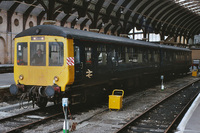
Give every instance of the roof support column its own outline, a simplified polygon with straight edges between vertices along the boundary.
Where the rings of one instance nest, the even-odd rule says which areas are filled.
[[[160,33],[160,40],[163,41],[164,41],[164,34],[162,33]]]
[[[147,39],[147,35],[146,28],[144,28],[143,33],[143,39],[147,40],[145,39]]]
[[[177,39],[177,43],[181,43],[181,36],[178,36]]]
[[[55,0],[49,0],[49,2],[47,14],[47,20],[54,20],[53,17],[54,13],[54,10]]]
[[[188,44],[189,40],[188,36],[186,39],[185,37],[185,44]]]
[[[132,35],[134,40],[135,38],[135,28],[134,26],[132,31],[133,31]]]
[[[11,19],[13,14],[9,11],[7,13],[7,32],[11,32]]]
[[[177,42],[177,38],[178,38],[176,34],[174,37],[174,42]]]
[[[185,44],[185,38],[186,37],[182,36],[182,43]]]

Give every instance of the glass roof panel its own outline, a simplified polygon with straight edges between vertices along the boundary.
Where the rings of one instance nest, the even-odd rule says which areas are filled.
[[[174,0],[175,2],[176,3],[185,8],[186,8],[192,12],[196,13],[196,14],[200,15],[200,9],[199,11],[200,5],[200,0]]]
[[[2,9],[6,10],[6,11],[10,9],[10,7],[16,2],[12,1],[2,1],[0,5],[0,9]]]

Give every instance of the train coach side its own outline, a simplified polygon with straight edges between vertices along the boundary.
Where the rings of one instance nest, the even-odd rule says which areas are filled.
[[[169,46],[165,45],[161,45],[160,48],[160,55],[161,59],[160,63],[161,69],[160,67],[161,73],[162,74],[168,76],[177,75],[189,72],[189,68],[191,65],[191,51],[189,49],[176,47]]]
[[[12,94],[16,94],[19,90],[28,95],[30,100],[35,100],[37,105],[41,107],[46,105],[47,100],[59,100],[61,97],[66,96],[70,99],[71,104],[75,103],[85,102],[86,97],[93,95],[96,93],[100,94],[106,90],[110,90],[116,87],[123,87],[124,90],[132,86],[141,86],[145,83],[153,81],[154,79],[162,74],[186,72],[190,56],[190,51],[186,49],[169,46],[160,45],[142,41],[138,41],[114,36],[110,36],[101,34],[50,25],[39,25],[41,26],[36,26],[24,31],[17,35],[15,39],[16,43],[15,56],[15,66],[14,75],[16,84],[11,86],[10,90]],[[42,50],[44,63],[42,64],[37,64],[35,60],[31,63],[35,56],[33,53],[40,53]]]

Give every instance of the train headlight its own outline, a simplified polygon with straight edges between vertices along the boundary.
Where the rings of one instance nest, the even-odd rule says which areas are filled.
[[[21,74],[19,77],[20,80],[23,80],[24,78],[23,74],[22,76]]]
[[[58,76],[55,76],[54,79],[57,83],[59,80]]]

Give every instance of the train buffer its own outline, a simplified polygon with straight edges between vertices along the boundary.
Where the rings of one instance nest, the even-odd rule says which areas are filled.
[[[112,95],[109,95],[109,108],[110,110],[115,109],[120,110],[122,107],[122,102],[124,94],[124,91],[119,89],[115,89],[114,91],[113,89]]]

